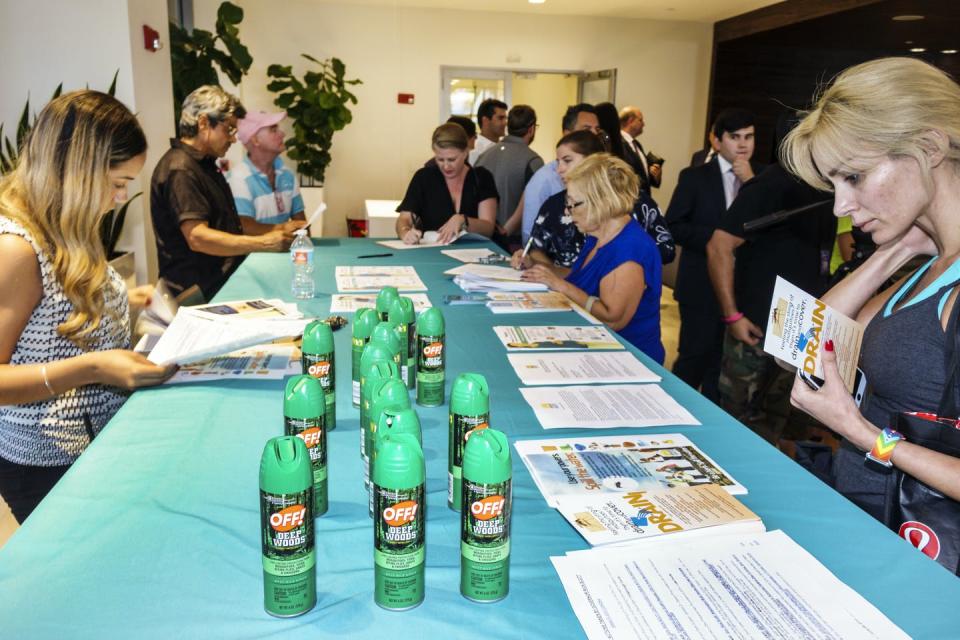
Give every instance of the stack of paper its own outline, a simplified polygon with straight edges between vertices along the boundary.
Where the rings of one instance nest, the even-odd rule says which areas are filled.
[[[454,282],[465,291],[470,292],[495,291],[548,291],[547,286],[540,283],[524,281],[520,271],[507,267],[477,264],[467,264],[445,271],[445,275],[455,275]]]
[[[262,380],[278,380],[290,375],[296,375],[302,372],[299,350],[292,344],[268,344],[239,350],[209,359],[181,366],[177,371],[165,384],[172,384],[231,379]]]
[[[909,637],[872,605],[846,585],[781,530],[759,534],[690,539],[668,537],[642,545],[575,552],[551,559],[578,618],[589,639],[709,638],[766,639],[815,638],[829,640],[878,638],[905,639]]]
[[[337,266],[335,270],[336,281],[338,290],[342,292],[377,292],[385,286],[393,286],[399,291],[427,291],[426,287],[412,266]]]
[[[376,302],[376,295],[352,294],[332,294],[331,299],[330,313],[353,313],[362,307],[375,308]],[[432,306],[430,301],[426,294],[418,293],[409,293],[404,295],[412,300],[414,306],[414,310],[418,313]]]

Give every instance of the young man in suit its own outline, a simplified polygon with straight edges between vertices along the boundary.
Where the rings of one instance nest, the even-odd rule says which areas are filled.
[[[673,372],[712,401],[719,402],[718,382],[724,331],[724,325],[707,270],[706,246],[724,214],[736,197],[740,187],[762,169],[762,165],[752,162],[755,130],[753,114],[743,109],[727,109],[720,113],[715,122],[713,132],[718,141],[718,151],[714,160],[699,166],[686,168],[681,173],[666,214],[666,220],[677,244],[683,247],[678,268],[674,297],[678,301],[681,320],[678,353]]]

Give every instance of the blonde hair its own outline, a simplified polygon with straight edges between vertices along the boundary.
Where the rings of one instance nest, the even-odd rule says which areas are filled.
[[[870,169],[884,158],[913,158],[919,163],[925,181],[930,182],[929,153],[933,144],[931,133],[935,131],[946,137],[945,158],[954,162],[960,161],[960,87],[944,72],[922,61],[911,58],[883,58],[851,67],[839,74],[832,83],[816,100],[815,106],[786,137],[780,150],[781,162],[785,168],[816,188],[832,190],[829,176],[833,173],[860,173]]]
[[[146,139],[134,115],[121,103],[107,94],[86,90],[65,94],[50,102],[41,112],[21,151],[16,169],[0,182],[0,213],[25,227],[50,257],[55,275],[73,308],[66,321],[58,327],[58,333],[83,348],[89,346],[92,333],[99,327],[105,308],[104,290],[107,284],[106,256],[99,232],[100,224],[106,212],[101,209],[112,193],[108,170],[146,152]]]
[[[631,213],[639,193],[639,179],[631,167],[624,161],[608,153],[598,153],[586,157],[566,174],[568,188],[572,185],[583,194],[585,205],[585,220],[588,226],[594,227],[607,220]]]
[[[457,149],[461,151],[467,150],[468,146],[468,138],[466,132],[463,127],[458,124],[448,122],[437,127],[432,134],[432,146],[441,149]]]
[[[238,120],[246,116],[246,111],[239,99],[216,85],[204,85],[194,90],[184,99],[178,126],[178,133],[181,138],[195,138],[199,132],[199,120],[201,116],[206,116],[211,127],[235,115]]]

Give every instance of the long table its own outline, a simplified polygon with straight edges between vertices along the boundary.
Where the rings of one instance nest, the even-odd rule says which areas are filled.
[[[446,507],[447,407],[417,409],[422,421],[427,473],[427,543],[426,602],[404,614],[385,611],[374,605],[372,532],[358,449],[358,412],[350,404],[350,326],[336,333],[337,428],[329,434],[330,511],[317,521],[318,605],[299,619],[275,619],[263,611],[258,502],[258,462],[266,439],[282,433],[282,382],[242,381],[165,386],[136,392],[0,553],[0,638],[257,638],[304,633],[304,637],[324,637],[537,638],[584,637],[548,557],[588,546],[558,514],[547,506],[522,463],[514,456],[514,504],[510,595],[498,604],[479,605],[459,595],[459,527],[457,515]],[[960,633],[960,582],[663,369],[631,348],[646,364],[663,376],[663,387],[704,424],[697,427],[603,431],[598,436],[635,432],[683,432],[750,490],[741,500],[763,518],[768,529],[782,529],[915,638],[951,638]],[[518,391],[519,383],[491,326],[495,324],[584,324],[575,313],[495,316],[480,306],[442,306],[442,295],[461,292],[441,271],[458,264],[435,249],[398,251],[390,258],[357,260],[358,255],[384,252],[368,240],[318,239],[316,261],[317,298],[298,304],[309,314],[328,315],[330,293],[336,293],[333,265],[414,265],[447,320],[447,387],[458,372],[484,373],[491,388],[491,424],[513,439],[580,436],[580,431],[543,431]],[[284,255],[251,255],[218,295],[217,300],[289,296],[289,258]]]

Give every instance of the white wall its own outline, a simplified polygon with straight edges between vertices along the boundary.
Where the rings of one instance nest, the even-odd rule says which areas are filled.
[[[334,137],[332,165],[327,173],[325,196],[330,206],[327,215],[326,234],[344,234],[346,217],[362,217],[364,198],[400,199],[413,172],[430,156],[429,135],[439,120],[440,65],[550,71],[618,69],[617,103],[639,105],[648,124],[643,140],[644,146],[667,159],[663,186],[655,195],[666,207],[680,168],[699,145],[705,118],[712,31],[711,25],[696,23],[357,6],[290,0],[280,4],[266,0],[238,0],[246,15],[239,31],[255,62],[238,91],[247,109],[277,110],[267,89],[266,67],[271,63],[292,64],[299,74],[308,69],[301,51],[321,59],[336,56],[345,61],[348,78],[359,77],[365,83],[352,89],[360,101],[353,110],[354,122]],[[195,23],[199,28],[212,29],[219,0],[195,0]],[[396,94],[409,91],[416,95],[416,105],[397,105]]]
[[[138,114],[150,147],[147,164],[139,179],[131,186],[130,194],[148,188],[153,167],[168,145],[167,139],[173,134],[172,89],[168,48],[152,54],[143,48],[142,24],[148,24],[160,32],[164,43],[168,42],[166,4],[152,0],[87,0],[80,2],[49,0],[32,0],[28,2],[5,2],[0,5],[0,120],[5,123],[4,135],[13,134],[28,93],[33,113],[39,111],[61,81],[65,92],[86,87],[106,91],[115,71],[119,70],[116,97]],[[156,273],[155,245],[146,206],[148,197],[147,192],[129,208],[126,226],[119,247],[136,252],[138,282],[152,281]]]

